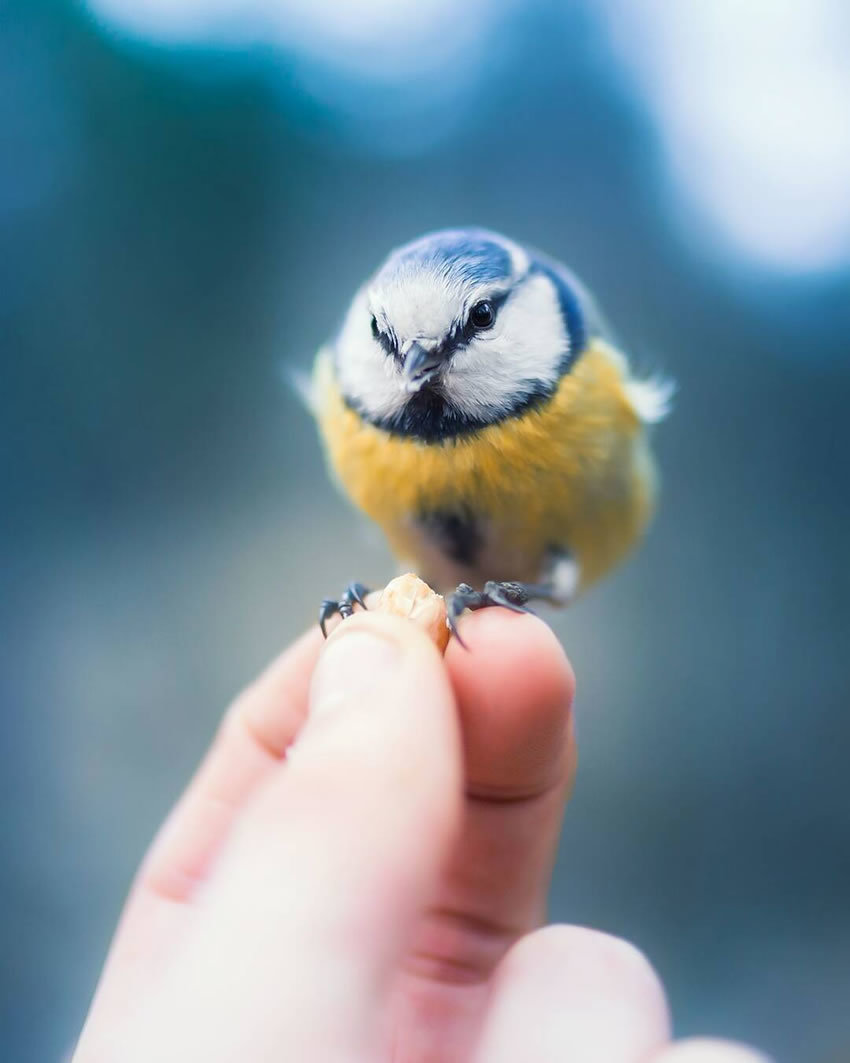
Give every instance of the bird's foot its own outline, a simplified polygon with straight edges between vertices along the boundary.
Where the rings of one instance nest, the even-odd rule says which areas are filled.
[[[458,621],[465,609],[476,610],[491,606],[502,606],[518,613],[534,613],[528,606],[530,600],[553,600],[553,589],[547,584],[533,584],[509,581],[488,581],[485,585],[483,591],[476,591],[469,584],[461,583],[448,598],[447,620],[450,630],[461,645],[467,648],[458,631]]]
[[[368,588],[358,582],[352,582],[338,600],[326,599],[322,601],[319,611],[319,625],[324,636],[327,637],[326,624],[333,616],[338,614],[344,620],[353,614],[355,604],[359,604],[363,609],[367,608],[365,598],[370,593]]]

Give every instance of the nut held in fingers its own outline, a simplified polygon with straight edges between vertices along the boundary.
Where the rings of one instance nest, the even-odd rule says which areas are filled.
[[[394,579],[385,587],[376,603],[369,606],[374,611],[386,613],[412,620],[419,625],[434,642],[442,654],[446,650],[450,633],[446,622],[447,612],[444,598],[436,593],[423,581],[413,573],[407,573]]]

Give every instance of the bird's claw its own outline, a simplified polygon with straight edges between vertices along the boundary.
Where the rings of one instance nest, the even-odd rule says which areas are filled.
[[[447,620],[450,630],[462,647],[469,649],[458,632],[458,620],[466,609],[476,610],[490,606],[502,606],[518,613],[532,613],[527,604],[532,596],[530,585],[509,581],[505,582],[489,581],[485,584],[483,591],[476,591],[469,584],[461,583],[448,598]]]
[[[319,625],[323,635],[327,637],[326,624],[333,616],[338,614],[343,620],[353,615],[355,603],[360,605],[363,609],[367,608],[365,598],[370,593],[368,588],[358,582],[352,582],[346,589],[338,600],[326,599],[322,601],[319,611]]]

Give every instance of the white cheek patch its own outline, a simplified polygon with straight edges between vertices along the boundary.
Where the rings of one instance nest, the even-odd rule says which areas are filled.
[[[389,416],[401,406],[405,397],[400,391],[399,378],[390,358],[370,333],[370,309],[365,291],[361,291],[356,297],[347,315],[337,342],[337,372],[343,394],[373,415],[379,417]]]
[[[445,377],[445,389],[452,403],[463,413],[473,418],[491,420],[513,409],[519,396],[531,386],[554,387],[560,375],[560,367],[570,345],[554,287],[544,275],[531,275],[511,296],[500,310],[492,331],[482,333],[455,354]]]

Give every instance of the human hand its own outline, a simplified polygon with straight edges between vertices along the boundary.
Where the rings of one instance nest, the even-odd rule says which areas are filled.
[[[345,621],[326,643],[313,630],[288,649],[232,706],[198,772],[152,846],[133,885],[73,1063],[227,1063],[424,1061],[629,1063],[754,1063],[763,1057],[719,1041],[672,1044],[663,988],[646,960],[632,946],[601,933],[576,927],[540,927],[564,804],[576,765],[571,720],[573,673],[553,633],[538,619],[493,608],[463,620],[469,654],[453,642],[444,661],[414,623],[368,612]]]

